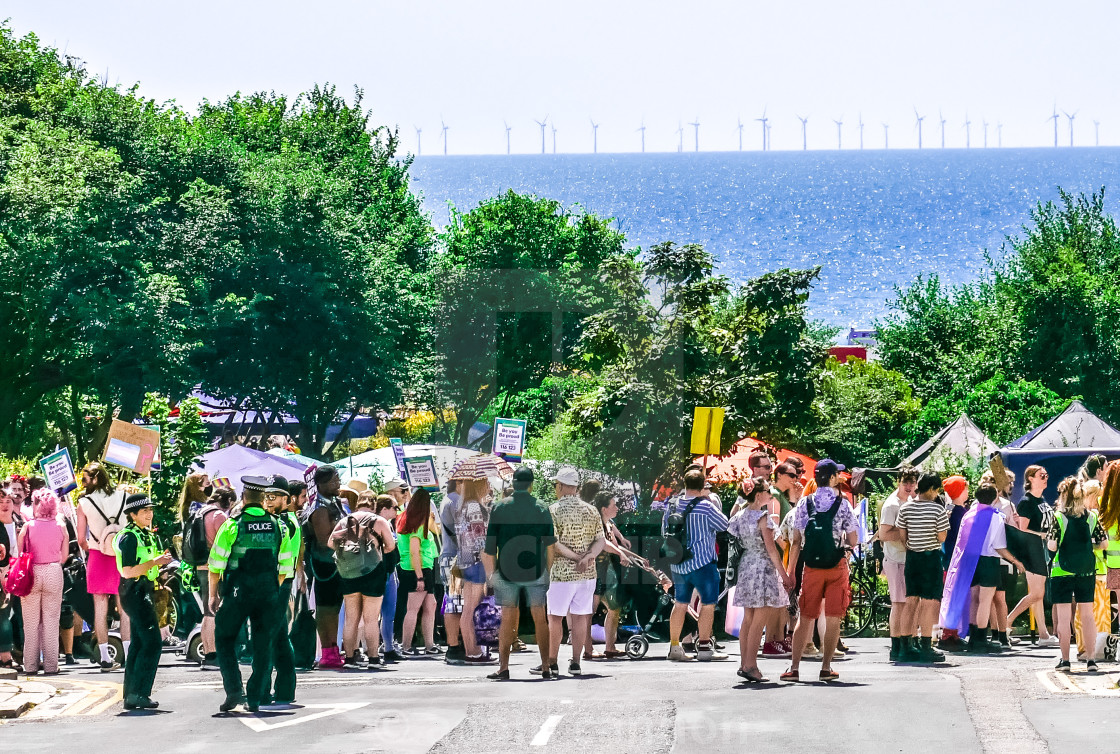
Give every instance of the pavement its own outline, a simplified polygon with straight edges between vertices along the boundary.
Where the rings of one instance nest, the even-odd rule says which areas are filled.
[[[532,652],[513,655],[511,682],[486,681],[490,668],[451,667],[437,659],[409,660],[375,671],[322,671],[300,674],[296,705],[263,708],[258,714],[217,712],[223,696],[219,675],[164,654],[153,696],[161,705],[153,712],[124,712],[120,704],[120,673],[102,674],[93,666],[79,666],[59,676],[0,681],[0,702],[21,698],[34,702],[18,718],[0,721],[4,750],[61,750],[112,740],[114,752],[150,752],[155,744],[164,752],[202,752],[219,745],[232,751],[303,750],[318,752],[606,752],[617,753],[782,751],[923,752],[935,747],[952,752],[1072,752],[1106,750],[1115,725],[1120,665],[1102,662],[1100,673],[1055,674],[1056,649],[1026,646],[1009,657],[950,656],[945,664],[929,667],[891,665],[886,658],[886,639],[849,639],[852,653],[835,664],[840,682],[788,684],[776,682],[789,660],[762,660],[759,667],[772,682],[754,686],[738,683],[737,644],[728,644],[729,661],[681,664],[664,661],[667,645],[654,644],[643,661],[583,662],[583,675],[545,682],[527,673],[538,660]],[[806,659],[801,666],[804,677],[815,679],[819,664]]]

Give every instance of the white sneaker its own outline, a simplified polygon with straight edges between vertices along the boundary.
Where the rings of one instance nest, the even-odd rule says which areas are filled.
[[[713,641],[697,642],[697,655],[696,660],[704,662],[726,660],[728,656],[724,653],[715,650]]]
[[[1055,635],[1051,634],[1050,636],[1043,638],[1039,637],[1037,644],[1040,646],[1056,646],[1060,644],[1059,639]]]
[[[685,653],[683,646],[678,644],[670,647],[670,648],[667,658],[669,661],[680,662],[692,661],[692,657]]]

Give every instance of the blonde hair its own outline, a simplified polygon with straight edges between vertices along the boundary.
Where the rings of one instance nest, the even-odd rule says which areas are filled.
[[[367,508],[374,509],[376,504],[377,496],[373,491],[368,489],[358,493],[358,500],[355,504],[355,508]]]
[[[1058,486],[1058,510],[1071,518],[1080,518],[1084,516],[1087,510],[1084,492],[1081,482],[1075,477],[1071,476],[1064,479]]]
[[[1100,524],[1106,531],[1110,530],[1120,523],[1120,461],[1113,461],[1108,465],[1105,482],[1099,504]]]

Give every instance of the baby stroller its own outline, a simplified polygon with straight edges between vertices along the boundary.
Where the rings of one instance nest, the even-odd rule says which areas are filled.
[[[635,660],[644,658],[648,652],[651,639],[659,639],[658,635],[653,632],[654,626],[662,621],[667,608],[671,607],[673,600],[672,580],[661,571],[641,561],[635,561],[634,567],[652,577],[656,584],[656,600],[647,620],[643,622],[640,614],[642,607],[634,600],[630,599],[624,615],[630,621],[621,621],[618,629],[620,637],[625,637],[625,650],[628,657]]]

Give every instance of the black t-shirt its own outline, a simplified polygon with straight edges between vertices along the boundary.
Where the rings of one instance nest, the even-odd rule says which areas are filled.
[[[1028,525],[1027,530],[1046,536],[1049,532],[1054,522],[1054,508],[1041,497],[1036,497],[1028,493],[1016,506],[1017,513],[1022,518],[1027,519]]]
[[[510,582],[525,583],[539,579],[548,569],[548,547],[556,542],[554,524],[550,512],[539,503],[535,497],[527,492],[515,491],[512,497],[502,501],[492,508],[488,525],[484,553],[496,557],[498,573]]]

